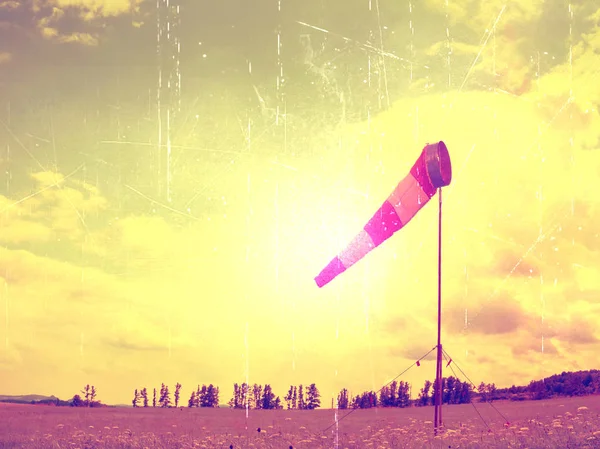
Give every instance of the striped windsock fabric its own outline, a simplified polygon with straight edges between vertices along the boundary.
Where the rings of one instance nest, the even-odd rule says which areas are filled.
[[[391,194],[359,233],[344,250],[339,253],[321,272],[315,279],[318,287],[322,287],[361,259],[374,248],[378,246],[407,224],[416,214],[434,195],[437,189],[449,185],[452,177],[451,161],[446,145],[441,141],[434,144],[427,144],[407,176],[400,182]]]

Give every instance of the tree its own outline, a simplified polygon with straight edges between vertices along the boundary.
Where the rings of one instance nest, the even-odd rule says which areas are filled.
[[[424,384],[424,386],[420,391],[419,398],[418,396],[418,401],[419,405],[424,406],[425,406],[429,405],[430,401],[429,393],[431,389],[432,385],[432,381],[426,380]]]
[[[261,408],[264,409],[268,410],[276,408],[275,407],[275,396],[270,385],[266,384],[264,387],[264,391],[263,391]]]
[[[303,410],[306,408],[305,399],[304,397],[303,384],[299,385],[298,394],[298,409]]]
[[[398,385],[396,381],[394,380],[389,386],[389,395],[387,399],[387,405],[392,407],[396,407],[397,405],[397,389]]]
[[[134,408],[136,408],[138,407],[138,403],[140,398],[140,396],[137,389],[135,389],[134,393],[134,397],[132,401],[132,404]]]
[[[196,392],[194,391],[192,391],[191,395],[188,401],[188,407],[191,408],[195,406],[196,404]]]
[[[229,402],[230,407],[236,409],[240,409],[245,408],[248,398],[248,386],[244,383],[239,386],[236,382],[234,385],[234,393],[232,398]],[[216,392],[218,396],[218,388]],[[218,403],[218,397],[217,398],[217,405]]]
[[[141,397],[143,400],[143,407],[147,408],[148,406],[148,396],[147,389],[144,387],[141,391]]]
[[[93,407],[96,401],[95,400],[97,395],[97,391],[95,387],[95,386],[92,385],[90,393],[90,404],[89,402],[90,407]]]
[[[153,395],[153,407],[156,407],[157,401],[157,396],[156,392],[157,394],[156,388],[154,388]]]
[[[368,403],[368,408],[373,408],[377,407],[378,404],[377,395],[375,392],[371,391],[367,393]]]
[[[365,409],[370,408],[377,407],[378,403],[377,393],[372,391],[366,392],[366,391],[359,395],[356,396],[353,402],[353,408],[358,408]]]
[[[241,400],[241,404],[242,408],[250,407],[249,392],[249,387],[246,383],[242,383],[241,388],[240,394]]]
[[[295,386],[293,387],[292,404],[292,409],[296,409],[297,407],[297,387]]]
[[[159,399],[159,403],[162,408],[167,408],[171,406],[170,392],[169,391],[168,385],[162,384],[161,390],[161,394]]]
[[[434,381],[432,384],[433,390],[431,400],[432,405],[435,405],[438,392],[438,387],[437,382]],[[440,380],[440,384],[442,395],[442,401],[443,399],[443,392],[445,388],[446,380],[446,378],[441,378]]]
[[[455,379],[455,383],[451,397],[451,403],[456,404],[460,404],[461,402],[462,383],[459,379]]]
[[[254,383],[252,392],[253,394],[253,404],[255,409],[259,409],[262,408],[263,397],[262,396],[262,386],[260,385],[255,384]]]
[[[480,395],[480,402],[487,402],[488,398],[488,390],[487,385],[483,382],[482,381],[478,387],[478,391]]]
[[[161,385],[161,389],[160,389],[158,402],[159,406],[162,406],[162,402],[165,394],[165,385],[163,382]]]
[[[180,383],[176,383],[174,395],[175,405],[176,409],[178,407],[180,396],[180,391],[182,386]]]
[[[461,387],[460,402],[461,404],[469,403],[471,402],[472,388],[471,384],[467,382],[464,382]]]
[[[204,384],[201,391],[202,398],[201,396],[201,407],[218,407],[218,388],[213,385],[214,384],[209,384],[207,388]]]
[[[390,390],[389,385],[385,385],[385,386],[381,388],[379,398],[379,404],[383,407],[389,407],[389,398]]]
[[[234,383],[233,391],[233,395],[228,404],[230,407],[235,409],[239,408],[239,387],[237,383]]]
[[[442,394],[443,398],[443,403],[450,404],[451,404],[452,397],[454,392],[455,383],[455,379],[453,376],[449,376],[446,381],[445,389]]]
[[[531,381],[528,387],[530,393],[531,399],[535,400],[539,400],[548,398],[549,393],[545,384],[543,380],[538,381]]]
[[[219,395],[220,391],[218,386],[216,386],[214,390],[213,403],[213,407],[218,408],[219,406]]]
[[[80,395],[77,394],[73,396],[71,406],[76,407],[81,407],[85,406],[85,402],[82,399]]]
[[[292,407],[292,402],[294,386],[290,386],[290,388],[284,399],[285,400],[287,405],[287,409],[290,410]]]
[[[311,383],[307,391],[307,400],[306,409],[313,410],[321,406],[320,396],[321,396],[319,391],[317,388],[315,383]]]
[[[342,409],[344,410],[348,408],[349,402],[348,390],[344,387],[340,392],[337,399],[338,409]]]
[[[208,399],[207,390],[208,392],[207,385],[203,384],[198,393],[198,399],[199,397],[198,406],[201,407],[207,407],[208,405]]]
[[[492,402],[496,397],[497,392],[497,388],[494,383],[487,385],[487,391],[489,395],[489,401]]]
[[[410,406],[410,385],[408,382],[400,381],[398,385],[396,406],[404,408]]]
[[[85,395],[85,401],[84,403],[86,407],[89,407],[90,405],[90,395],[91,391],[90,386],[88,383],[81,392],[82,393]]]

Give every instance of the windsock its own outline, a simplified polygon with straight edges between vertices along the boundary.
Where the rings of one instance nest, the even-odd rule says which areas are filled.
[[[441,141],[434,144],[426,145],[407,176],[399,183],[391,194],[364,227],[362,231],[354,238],[346,248],[327,265],[315,279],[317,286],[322,287],[360,260],[373,249],[388,239],[391,235],[405,226],[416,214],[434,195],[437,189],[449,185],[452,177],[451,161],[446,145]]]

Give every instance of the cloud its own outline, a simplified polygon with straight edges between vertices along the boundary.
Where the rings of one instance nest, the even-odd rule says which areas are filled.
[[[539,275],[540,270],[538,266],[534,265],[534,261],[530,260],[522,260],[523,254],[522,252],[518,252],[513,248],[500,250],[494,257],[494,263],[490,268],[495,274],[502,275],[508,273],[512,273],[513,276],[517,277],[521,276],[529,278]]]
[[[47,242],[64,240],[73,242],[78,241],[84,234],[89,233],[93,220],[85,217],[91,217],[101,212],[106,208],[107,202],[92,185],[70,179],[59,173],[53,172],[34,172],[31,176],[38,190],[28,191],[19,199],[10,199],[0,195],[0,211],[5,229],[0,237],[0,241],[13,245],[27,242]]]
[[[450,333],[460,334],[466,329],[470,332],[482,335],[503,335],[510,334],[519,330],[527,324],[529,314],[518,301],[512,298],[506,293],[500,293],[490,301],[483,303],[481,301],[472,303],[472,307],[454,305],[447,307],[444,313],[444,324]],[[465,328],[465,319],[467,319],[468,326]]]
[[[72,8],[78,10],[81,17],[86,20],[91,20],[98,17],[110,17],[133,12],[137,10],[142,2],[142,0],[54,0],[35,0],[35,8],[40,9],[46,5],[54,5],[59,8]]]
[[[160,351],[168,351],[168,345],[163,341],[157,341],[151,342],[134,334],[129,333],[124,336],[112,337],[105,339],[105,343],[112,348],[130,351],[149,351],[153,352]]]
[[[550,338],[544,339],[543,350],[542,349],[542,344],[541,340],[534,340],[528,337],[521,342],[511,344],[511,350],[514,357],[526,357],[533,353],[539,353],[550,356],[557,356],[560,354],[557,348]]]
[[[18,8],[20,3],[16,0],[1,0],[0,3],[0,9],[7,10],[13,10]]]
[[[599,339],[596,335],[596,331],[595,320],[590,320],[580,316],[569,319],[569,321],[558,328],[556,338],[566,343],[569,343],[573,345],[586,345],[596,343],[598,343]]]
[[[93,36],[89,33],[72,33],[72,34],[59,37],[59,42],[64,43],[79,43],[84,45],[95,46],[99,44],[99,41],[97,37]]]
[[[12,344],[5,344],[0,347],[0,369],[9,371],[14,370],[20,365],[22,364],[23,360],[21,352]]]
[[[423,341],[419,343],[415,342],[408,342],[404,339],[400,342],[399,342],[397,347],[390,347],[388,352],[391,356],[404,358],[410,360],[418,360],[420,359],[431,350],[431,343],[435,344],[434,339],[430,338],[429,345],[427,342]],[[432,351],[422,360],[434,360],[436,357],[436,352]],[[433,334],[432,334],[428,336],[433,338]]]
[[[573,285],[566,289],[564,293],[565,301],[571,302],[584,301],[593,304],[600,304],[600,289],[592,288],[583,288]],[[590,267],[585,267],[581,266],[575,271],[584,270],[586,279],[592,282],[595,284],[596,271]]]

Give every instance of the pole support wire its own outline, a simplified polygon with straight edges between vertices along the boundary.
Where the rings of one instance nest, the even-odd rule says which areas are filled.
[[[407,372],[415,365],[419,366],[419,363],[424,359],[438,347],[434,345],[434,347],[421,357],[415,362],[410,365],[403,371],[390,381],[382,386],[376,393],[376,394],[380,393],[383,389],[389,385],[394,381]],[[353,408],[353,409],[329,426],[321,432],[325,432],[358,409],[359,408]]]

